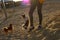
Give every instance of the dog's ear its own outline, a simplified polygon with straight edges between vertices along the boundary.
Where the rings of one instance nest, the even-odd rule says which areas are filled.
[[[22,15],[23,18],[25,18],[25,15]]]
[[[9,27],[12,27],[12,24],[10,24]]]

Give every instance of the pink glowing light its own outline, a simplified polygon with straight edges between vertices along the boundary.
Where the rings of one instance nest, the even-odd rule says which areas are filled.
[[[24,2],[29,3],[29,0],[23,0]]]
[[[23,4],[28,5],[30,4],[30,0],[23,0]]]

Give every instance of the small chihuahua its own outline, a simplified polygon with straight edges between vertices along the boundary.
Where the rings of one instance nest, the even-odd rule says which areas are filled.
[[[23,15],[21,16],[25,19],[25,23],[23,27],[25,29],[27,29],[28,25],[29,25],[29,21],[25,15]]]
[[[13,31],[12,24],[10,24],[9,27],[3,28],[4,32],[7,34],[9,33],[7,32],[12,32]]]

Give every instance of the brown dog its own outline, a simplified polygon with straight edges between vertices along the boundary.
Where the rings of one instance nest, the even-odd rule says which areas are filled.
[[[3,29],[5,33],[5,34],[9,34],[8,33],[13,31],[12,24],[10,24],[9,27],[3,28]]]
[[[25,23],[23,27],[25,29],[27,29],[28,28],[29,22],[28,18],[24,15],[21,16],[25,19]]]

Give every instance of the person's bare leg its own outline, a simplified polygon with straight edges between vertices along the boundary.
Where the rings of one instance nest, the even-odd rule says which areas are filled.
[[[42,23],[42,3],[41,5],[38,1],[37,3],[37,8],[39,19],[39,24],[38,28],[40,29],[42,26],[41,27]]]
[[[33,2],[32,2],[29,13],[30,23],[30,27],[31,25],[30,30],[30,32],[33,28],[34,30],[33,21],[33,13],[36,7],[36,4]]]
[[[39,4],[41,5],[37,7],[39,19],[39,24],[42,25],[42,4]]]
[[[33,26],[33,13],[35,8],[36,7],[32,6],[29,13],[30,22],[30,26]]]

